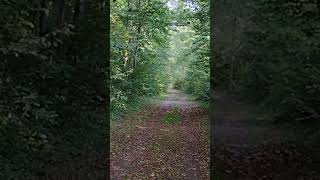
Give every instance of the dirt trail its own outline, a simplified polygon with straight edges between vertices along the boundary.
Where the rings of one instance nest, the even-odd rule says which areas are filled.
[[[256,180],[263,179],[268,180],[273,179],[277,180],[320,179],[314,166],[318,162],[314,162],[301,144],[294,142],[294,135],[289,131],[273,124],[269,121],[268,116],[255,113],[254,108],[246,104],[237,101],[235,97],[229,95],[222,90],[217,89],[214,93],[212,115],[213,115],[210,128],[212,138],[214,142],[211,150],[213,153],[213,178],[217,179],[234,180]]]
[[[177,90],[170,88],[164,100],[161,100],[157,103],[144,108],[134,114],[127,117],[125,121],[113,123],[111,127],[111,179],[185,179],[196,180],[209,179],[209,143],[208,122],[208,112],[181,92]],[[178,124],[170,124],[163,122],[163,118],[168,114],[173,112],[176,113],[181,120]]]
[[[214,101],[214,105],[213,116],[214,116],[212,133],[211,134],[216,141],[216,143],[222,143],[229,147],[248,146],[256,144],[260,142],[266,141],[279,142],[289,134],[285,134],[278,126],[271,124],[268,120],[266,115],[261,115],[254,113],[253,108],[248,105],[235,100],[233,97],[220,91],[216,91]]]

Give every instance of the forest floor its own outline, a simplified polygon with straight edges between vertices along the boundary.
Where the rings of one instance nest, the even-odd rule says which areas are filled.
[[[306,179],[304,180],[320,179],[319,170],[320,164],[314,159],[312,154],[306,150],[307,148],[296,140],[296,135],[287,128],[273,124],[270,120],[271,117],[266,114],[258,113],[255,107],[239,102],[236,97],[226,93],[222,90],[217,89],[214,93],[212,112],[213,119],[211,121],[210,129],[213,141],[211,149],[213,156],[212,162],[213,178],[217,180],[221,179],[234,180],[256,180],[263,179],[268,180],[273,179],[278,180],[291,180]]]
[[[158,99],[152,103],[129,115],[120,121],[112,121],[111,126],[111,179],[185,179],[196,180],[209,179],[209,136],[208,109],[191,100],[192,99],[180,91],[170,88],[168,92],[164,98]]]

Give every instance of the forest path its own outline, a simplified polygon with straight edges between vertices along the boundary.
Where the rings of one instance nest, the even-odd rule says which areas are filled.
[[[305,152],[305,148],[294,141],[294,134],[287,129],[284,129],[271,123],[270,118],[265,114],[257,113],[254,107],[239,101],[233,96],[218,88],[213,94],[213,102],[212,117],[210,129],[212,138],[214,142],[211,151],[214,153],[213,158],[214,179],[237,180],[258,180],[263,179],[268,180],[272,179],[279,180],[283,180],[310,179],[310,177],[316,177],[320,180],[319,176],[314,174],[317,170],[312,167],[319,162],[314,162],[309,154]]]
[[[268,121],[268,115],[259,114],[255,112],[254,108],[242,102],[236,100],[236,98],[229,94],[225,93],[221,90],[217,90],[214,97],[213,102],[214,105],[213,116],[212,136],[214,137],[216,143],[222,143],[227,146],[231,148],[252,146],[253,145],[264,141],[281,142],[287,135],[282,129]]]
[[[125,118],[125,121],[117,122],[112,122],[111,127],[111,179],[185,179],[196,180],[209,179],[209,143],[208,120],[208,111],[193,101],[186,95],[180,91],[170,88],[164,99],[158,100],[154,103]]]

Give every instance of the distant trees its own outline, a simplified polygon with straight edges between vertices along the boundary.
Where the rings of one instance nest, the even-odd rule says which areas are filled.
[[[165,3],[161,1],[148,1],[138,0],[134,1],[126,0],[121,0],[112,3],[111,12],[111,82],[111,95],[112,115],[116,115],[124,111],[131,102],[140,99],[138,97],[155,95],[165,91],[169,80],[168,75],[165,69],[166,61],[168,54],[168,34],[171,23],[171,13]]]
[[[185,66],[188,79],[181,79],[185,85],[182,87],[190,93],[201,96],[207,92],[209,88],[209,62],[208,57],[209,39],[208,2],[179,1],[178,9],[174,10],[170,10],[165,1],[158,1],[146,2],[141,0],[131,1],[122,1],[117,1],[112,4],[111,20],[112,30],[111,46],[112,54],[111,63],[112,67],[111,72],[111,96],[112,114],[116,116],[120,113],[125,111],[128,106],[131,102],[139,99],[139,97],[156,95],[165,91],[170,81],[175,80],[177,69],[173,68],[174,64],[170,63],[172,58],[177,58],[176,64],[181,67]],[[172,44],[177,43],[170,36],[175,36],[176,26],[187,26],[192,28],[193,33],[190,40],[188,36],[181,41],[190,41],[187,45],[183,43],[173,48]],[[195,2],[199,8],[194,12],[183,3],[190,4]]]
[[[209,91],[210,82],[209,81],[210,76],[209,65],[209,44],[210,40],[209,33],[209,2],[205,0],[203,1],[192,1],[193,3],[192,8],[187,8],[184,4],[180,4],[179,8],[177,9],[176,14],[179,18],[180,22],[179,23],[184,25],[176,29],[177,32],[173,32],[173,38],[171,41],[174,47],[171,53],[171,58],[175,59],[175,64],[178,69],[174,69],[177,74],[173,76],[175,81],[175,86],[184,90],[189,93],[198,98],[206,96]]]

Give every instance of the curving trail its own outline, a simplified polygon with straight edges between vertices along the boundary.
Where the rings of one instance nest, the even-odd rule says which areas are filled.
[[[181,179],[200,180],[209,179],[209,142],[208,119],[208,111],[193,101],[186,95],[180,91],[170,88],[164,100],[160,100],[125,118],[125,121],[117,122],[112,122],[111,127],[111,179]],[[170,124],[163,122],[164,117],[169,113],[174,113],[178,115],[180,121],[176,124]]]

